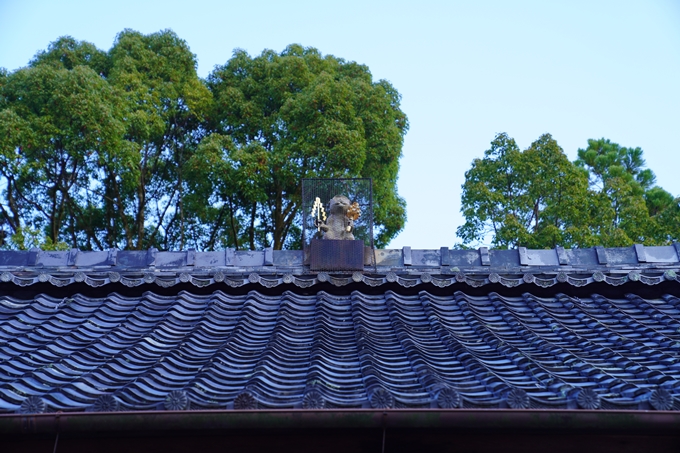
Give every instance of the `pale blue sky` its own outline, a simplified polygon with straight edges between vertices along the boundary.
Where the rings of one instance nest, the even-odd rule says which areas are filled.
[[[545,132],[551,133],[572,160],[590,138],[608,138],[622,145],[642,148],[659,184],[676,196],[680,195],[680,146],[680,0],[500,1],[283,1],[158,1],[0,0],[0,66],[12,70],[25,66],[34,54],[62,35],[69,35],[109,50],[117,33],[128,27],[148,34],[168,27],[186,40],[198,59],[198,74],[204,78],[216,64],[225,64],[236,47],[256,55],[266,48],[280,51],[291,42],[318,48],[321,52],[368,65],[376,79],[388,79],[403,96],[402,105],[412,126],[405,140],[399,180],[399,193],[406,199],[409,219],[403,232],[392,242],[391,247],[438,248],[456,243],[455,228],[463,222],[460,210],[460,187],[473,159],[482,156],[497,132],[508,132],[523,149]]]

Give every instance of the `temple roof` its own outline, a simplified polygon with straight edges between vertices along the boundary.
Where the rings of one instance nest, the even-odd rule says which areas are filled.
[[[680,392],[680,299],[670,295],[648,301],[632,294],[615,300],[603,297],[576,298],[561,294],[546,299],[533,296],[507,297],[495,293],[474,297],[461,292],[439,297],[424,291],[410,297],[389,291],[381,295],[367,295],[357,291],[343,297],[323,292],[305,296],[288,291],[276,296],[266,296],[254,291],[237,296],[218,291],[202,296],[183,291],[174,296],[160,296],[149,291],[138,297],[124,297],[113,293],[101,299],[74,294],[70,299],[38,295],[30,300],[0,297],[0,412],[87,411],[169,409],[320,408],[494,408],[679,409],[676,397]]]
[[[556,250],[375,250],[362,272],[311,272],[304,262],[304,252],[267,250],[258,252],[126,252],[113,250],[102,252],[0,252],[0,413],[35,413],[61,411],[110,411],[284,409],[439,409],[472,408],[497,409],[680,410],[680,287],[676,276],[680,266],[677,247],[635,247],[614,249]]]
[[[58,286],[80,283],[93,287],[116,284],[132,287],[152,284],[166,288],[182,283],[188,283],[198,287],[225,284],[233,288],[251,284],[269,289],[280,285],[307,288],[323,282],[339,287],[356,283],[370,288],[393,283],[407,288],[429,284],[442,288],[462,283],[473,288],[495,283],[509,288],[523,285],[547,288],[560,283],[578,287],[595,282],[618,286],[630,281],[653,285],[666,281],[676,281],[680,267],[680,245],[649,247],[637,244],[626,248],[610,248],[530,250],[523,247],[513,250],[490,250],[484,247],[477,250],[452,250],[445,247],[438,250],[416,250],[406,246],[402,249],[366,250],[364,272],[311,272],[303,251],[281,251],[269,249],[258,251],[237,251],[230,249],[214,252],[179,251],[161,252],[154,249],[143,251],[124,251],[114,250],[95,252],[74,250],[61,252],[35,250],[29,251],[0,251],[0,282],[24,286],[43,282]]]

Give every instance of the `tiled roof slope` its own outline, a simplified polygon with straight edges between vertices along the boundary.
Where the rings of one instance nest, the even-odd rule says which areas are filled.
[[[0,296],[0,412],[147,410],[153,409],[338,408],[366,407],[383,408],[528,408],[641,409],[678,410],[680,390],[680,299],[670,295],[648,300],[634,295],[613,299],[595,295],[581,299],[558,294],[546,299],[530,295],[508,297],[493,293],[474,297],[458,291],[444,296],[423,292],[407,296],[390,291],[371,296],[358,291],[342,296],[321,292],[304,296],[288,291],[269,297],[253,291],[243,295],[231,295],[221,291],[199,296],[185,291],[171,297],[147,292],[135,298],[112,294],[100,299],[78,295],[57,299],[43,294],[26,301]]]

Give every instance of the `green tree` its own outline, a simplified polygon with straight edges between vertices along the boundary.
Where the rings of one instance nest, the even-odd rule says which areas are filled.
[[[462,194],[462,210],[466,220],[465,224],[458,228],[457,233],[466,245],[490,239],[493,246],[501,248],[524,246],[535,248],[553,247],[557,245],[574,246],[593,241],[587,222],[589,207],[586,201],[589,195],[587,173],[572,164],[553,138],[548,133],[542,136],[524,151],[520,151],[513,139],[503,132],[497,135],[483,159],[475,159],[471,169],[467,172]]]
[[[153,246],[165,248],[184,248],[189,242],[191,224],[184,208],[187,184],[183,177],[186,164],[202,137],[202,122],[212,100],[211,94],[196,73],[196,61],[185,42],[169,31],[145,35],[128,30],[119,34],[113,47],[108,53],[100,51],[91,44],[67,37],[61,38],[35,57],[28,68],[9,74],[3,73],[0,102],[0,127],[8,131],[0,141],[7,203],[2,205],[4,222],[15,235],[24,221],[26,227],[45,231],[50,242],[66,241],[74,247],[99,249],[117,246],[136,250]]]
[[[99,249],[111,248],[144,249],[153,246],[164,249],[235,247],[252,249],[269,245],[295,247],[300,245],[300,182],[304,177],[373,177],[377,243],[383,245],[401,229],[405,218],[405,202],[395,193],[398,164],[407,121],[399,106],[400,96],[387,81],[374,82],[367,67],[292,45],[279,55],[269,50],[254,59],[240,50],[205,81],[196,75],[196,59],[185,42],[169,30],[146,35],[128,29],[119,34],[108,53],[70,37],[62,37],[37,54],[27,67],[11,73],[0,71],[0,246]]]
[[[660,187],[654,185],[656,178],[652,170],[646,168],[642,149],[624,147],[603,138],[598,140],[589,139],[587,149],[579,149],[576,164],[589,172],[591,185],[596,194],[599,208],[594,222],[599,228],[598,236],[602,245],[615,246],[625,246],[637,243],[652,245],[666,244],[680,237],[680,229],[676,220],[678,216],[678,200]]]
[[[56,244],[63,241],[86,248],[103,248],[96,233],[89,225],[87,207],[95,202],[91,182],[97,179],[98,166],[105,154],[112,152],[118,145],[124,129],[115,92],[95,70],[85,65],[64,65],[57,59],[46,58],[58,49],[58,42],[46,53],[40,54],[28,67],[5,76],[0,89],[0,129],[7,132],[0,135],[0,175],[3,180],[6,202],[1,205],[4,224],[8,226],[12,235],[22,235],[27,231],[45,231],[46,243]]]
[[[497,135],[483,159],[476,159],[467,173],[462,196],[462,210],[467,221],[456,231],[466,247],[474,243],[490,241],[497,247],[527,246],[533,248],[551,248],[557,245],[568,247],[587,247],[595,245],[614,247],[641,243],[649,245],[667,244],[680,237],[680,211],[679,200],[658,186],[654,186],[655,177],[652,171],[646,168],[642,150],[638,148],[624,148],[605,139],[588,141],[588,148],[579,150],[579,159],[573,164],[548,133],[542,136],[524,151],[520,151],[513,139],[504,134]]]
[[[109,82],[121,94],[125,107],[126,140],[132,144],[129,152],[109,161],[104,169],[107,183],[101,188],[106,192],[104,208],[106,222],[118,217],[122,230],[122,239],[127,249],[143,249],[152,246],[166,249],[177,248],[182,249],[189,245],[196,246],[195,232],[191,232],[193,214],[184,206],[187,193],[186,166],[203,136],[202,124],[212,101],[211,94],[196,73],[196,59],[186,43],[170,30],[144,35],[128,29],[119,34],[113,47],[109,52],[110,64]]]
[[[212,154],[234,171],[224,171],[222,180],[213,182],[218,188],[211,202],[225,213],[213,217],[221,220],[220,228],[231,229],[231,244],[253,248],[271,244],[276,250],[295,243],[294,225],[299,219],[301,180],[307,178],[371,177],[374,181],[375,220],[377,244],[384,245],[402,229],[405,218],[405,202],[397,195],[396,183],[403,138],[408,126],[406,115],[399,109],[400,95],[386,80],[374,82],[367,67],[328,55],[323,57],[316,49],[292,45],[279,54],[269,50],[254,58],[239,49],[224,66],[218,67],[208,78],[208,85],[214,95],[215,109],[211,116],[211,131],[215,134],[209,143]]]

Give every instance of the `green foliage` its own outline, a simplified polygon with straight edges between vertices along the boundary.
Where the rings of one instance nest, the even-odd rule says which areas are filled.
[[[115,156],[111,156],[103,170],[109,183],[101,187],[107,193],[101,206],[108,212],[103,218],[110,219],[116,211],[121,217],[121,232],[110,231],[118,243],[123,241],[127,249],[141,249],[153,246],[164,249],[184,248],[189,244],[201,246],[189,238],[197,234],[191,221],[193,213],[187,211],[185,204],[187,193],[186,166],[203,136],[202,125],[212,101],[211,94],[196,74],[196,60],[186,43],[169,30],[145,36],[129,29],[119,34],[113,47],[109,52],[111,63],[109,82],[119,93],[123,100],[126,126],[125,136],[128,146]]]
[[[367,67],[321,54],[315,49],[291,46],[279,54],[268,50],[255,59],[240,50],[205,81],[196,75],[196,59],[185,42],[168,30],[148,35],[124,29],[108,52],[69,37],[62,37],[37,54],[28,67],[12,72],[0,70],[0,247],[76,247],[83,249],[127,248],[198,249],[300,246],[299,211],[301,178],[308,177],[374,177],[378,244],[384,244],[401,229],[405,219],[405,203],[396,193],[397,166],[408,121],[399,108],[399,94],[387,81],[374,82]]]
[[[384,245],[401,230],[405,219],[405,203],[396,193],[396,182],[403,138],[407,128],[407,118],[399,108],[399,93],[386,81],[373,82],[367,67],[330,56],[323,56],[315,49],[292,45],[279,54],[269,50],[254,58],[243,51],[236,51],[232,59],[209,75],[208,84],[215,98],[215,109],[211,117],[211,129],[214,133],[231,139],[221,152],[231,168],[240,171],[223,173],[225,177],[237,179],[218,183],[222,188],[236,183],[240,190],[228,190],[217,196],[217,203],[232,206],[223,221],[230,224],[232,215],[246,219],[239,230],[232,233],[237,246],[246,242],[251,249],[271,242],[277,250],[288,244],[292,226],[299,220],[301,179],[308,178],[370,177],[374,179],[376,205],[375,212],[378,244]]]
[[[49,237],[46,237],[42,231],[28,227],[19,227],[15,233],[11,237],[8,243],[2,245],[6,248],[21,250],[29,250],[33,248],[40,248],[41,250],[54,251],[64,251],[69,250],[68,244],[61,242],[54,243]]]
[[[616,246],[626,246],[636,243],[651,245],[663,245],[680,238],[680,228],[677,222],[679,211],[678,200],[669,193],[654,184],[656,179],[654,173],[649,169],[644,168],[643,151],[639,148],[625,148],[604,138],[597,140],[588,140],[588,148],[578,150],[578,158],[575,164],[589,171],[592,185],[598,201],[598,209],[594,218],[597,225],[601,225],[600,234],[600,241],[603,245]]]
[[[64,36],[49,45],[47,51],[40,51],[30,63],[30,66],[49,65],[68,70],[72,70],[78,66],[87,66],[102,76],[107,76],[110,68],[110,62],[106,53],[98,49],[92,43],[78,41],[69,36]]]
[[[655,176],[651,170],[644,168],[645,162],[640,148],[624,148],[607,140],[589,140],[587,149],[579,151],[579,159],[574,163],[570,162],[562,150],[548,134],[542,136],[525,151],[520,151],[512,138],[499,133],[482,159],[476,159],[467,173],[462,196],[462,208],[466,221],[457,231],[465,246],[490,239],[493,245],[500,248],[523,246],[534,248],[551,248],[557,245],[568,247],[611,246],[626,246],[636,243],[651,245],[666,244],[680,237],[678,199],[654,184]]]
[[[98,164],[104,154],[115,149],[124,129],[117,107],[114,90],[91,68],[80,65],[70,69],[50,64],[39,64],[18,71],[10,75],[2,88],[4,105],[0,106],[0,129],[9,132],[0,138],[0,174],[4,179],[7,203],[2,205],[3,220],[9,225],[13,234],[18,233],[22,225],[43,230],[52,244],[65,240],[74,243],[84,242],[87,233],[77,227],[77,223],[87,222],[83,208],[91,201],[90,184],[96,176]]]
[[[573,246],[589,241],[589,233],[583,222],[582,211],[584,206],[581,201],[587,197],[588,187],[587,174],[573,165],[549,134],[543,135],[525,151],[520,151],[513,139],[504,134],[499,134],[491,144],[491,149],[485,151],[485,159],[476,159],[466,175],[466,181],[463,187],[462,204],[466,223],[456,231],[466,244],[481,240],[491,233],[494,247],[504,248],[522,246],[535,248],[550,247],[557,245]]]

